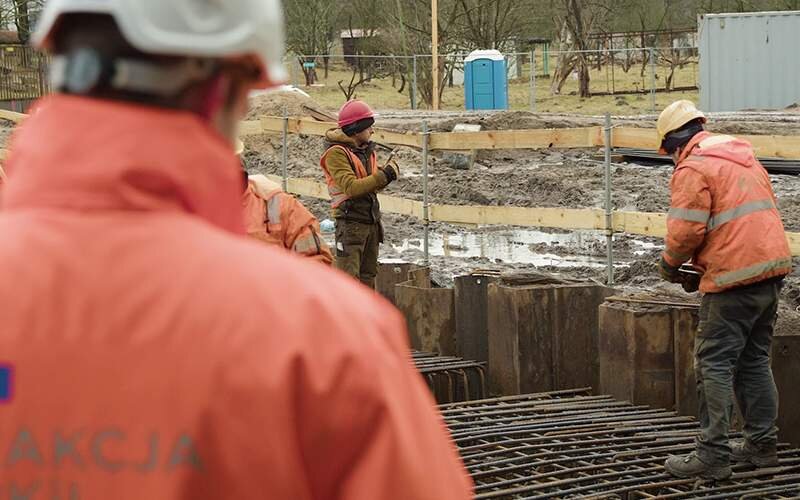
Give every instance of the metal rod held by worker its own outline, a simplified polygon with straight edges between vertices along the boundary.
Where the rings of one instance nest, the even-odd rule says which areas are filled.
[[[284,106],[283,115],[282,145],[282,186],[284,191],[288,193],[288,112],[287,107]]]
[[[429,138],[428,126],[427,121],[422,121],[422,160],[423,206],[423,221],[424,229],[423,242],[424,262],[427,267],[429,264],[429,219],[428,166]]]
[[[604,130],[605,134],[604,148],[605,154],[605,219],[606,231],[607,253],[607,281],[609,286],[614,285],[613,250],[613,215],[611,203],[611,118],[609,113],[605,113],[605,126]]]

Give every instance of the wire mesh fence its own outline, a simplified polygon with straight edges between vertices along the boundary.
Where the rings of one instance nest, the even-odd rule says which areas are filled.
[[[655,110],[657,103],[656,94],[685,93],[691,94],[697,91],[698,73],[698,53],[695,46],[659,48],[622,48],[576,51],[539,50],[504,54],[507,72],[509,110],[553,110],[560,107],[567,109],[578,99],[605,97],[607,102],[623,107],[632,99],[645,101],[631,107],[646,110]],[[386,109],[414,109],[431,107],[431,55],[422,54],[405,56],[395,55],[330,54],[287,57],[284,62],[290,75],[290,83],[303,89],[322,104],[335,107],[350,98],[359,97]],[[465,53],[453,53],[439,56],[441,109],[464,110]]]
[[[35,99],[49,92],[49,85],[47,76],[48,70],[48,60],[45,55],[29,47],[21,45],[0,45],[0,101],[22,101]]]

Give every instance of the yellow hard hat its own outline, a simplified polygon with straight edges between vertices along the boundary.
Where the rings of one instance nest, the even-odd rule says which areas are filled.
[[[663,142],[667,134],[679,129],[692,120],[700,118],[704,124],[707,121],[705,116],[690,100],[678,100],[667,106],[661,113],[658,118],[656,126],[660,141]]]
[[[239,139],[236,139],[235,143],[234,150],[236,156],[240,156],[243,152],[245,147],[243,142]]]

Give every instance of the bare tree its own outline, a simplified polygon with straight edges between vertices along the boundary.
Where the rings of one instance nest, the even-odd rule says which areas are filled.
[[[315,55],[327,55],[332,47],[339,8],[333,0],[290,0],[284,3],[287,26],[287,49],[297,55],[297,61],[303,71],[306,85],[310,85],[316,81]]]

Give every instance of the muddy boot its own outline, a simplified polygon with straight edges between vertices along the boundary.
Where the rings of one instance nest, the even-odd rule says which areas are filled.
[[[742,463],[748,463],[760,467],[766,467],[777,466],[779,462],[775,446],[759,447],[745,440],[738,440],[731,443],[731,456],[734,461]]]
[[[665,469],[672,475],[679,478],[685,478],[698,477],[708,479],[721,480],[726,479],[731,476],[732,472],[730,465],[718,466],[712,466],[702,462],[694,452],[681,456],[670,456],[665,463]]]

